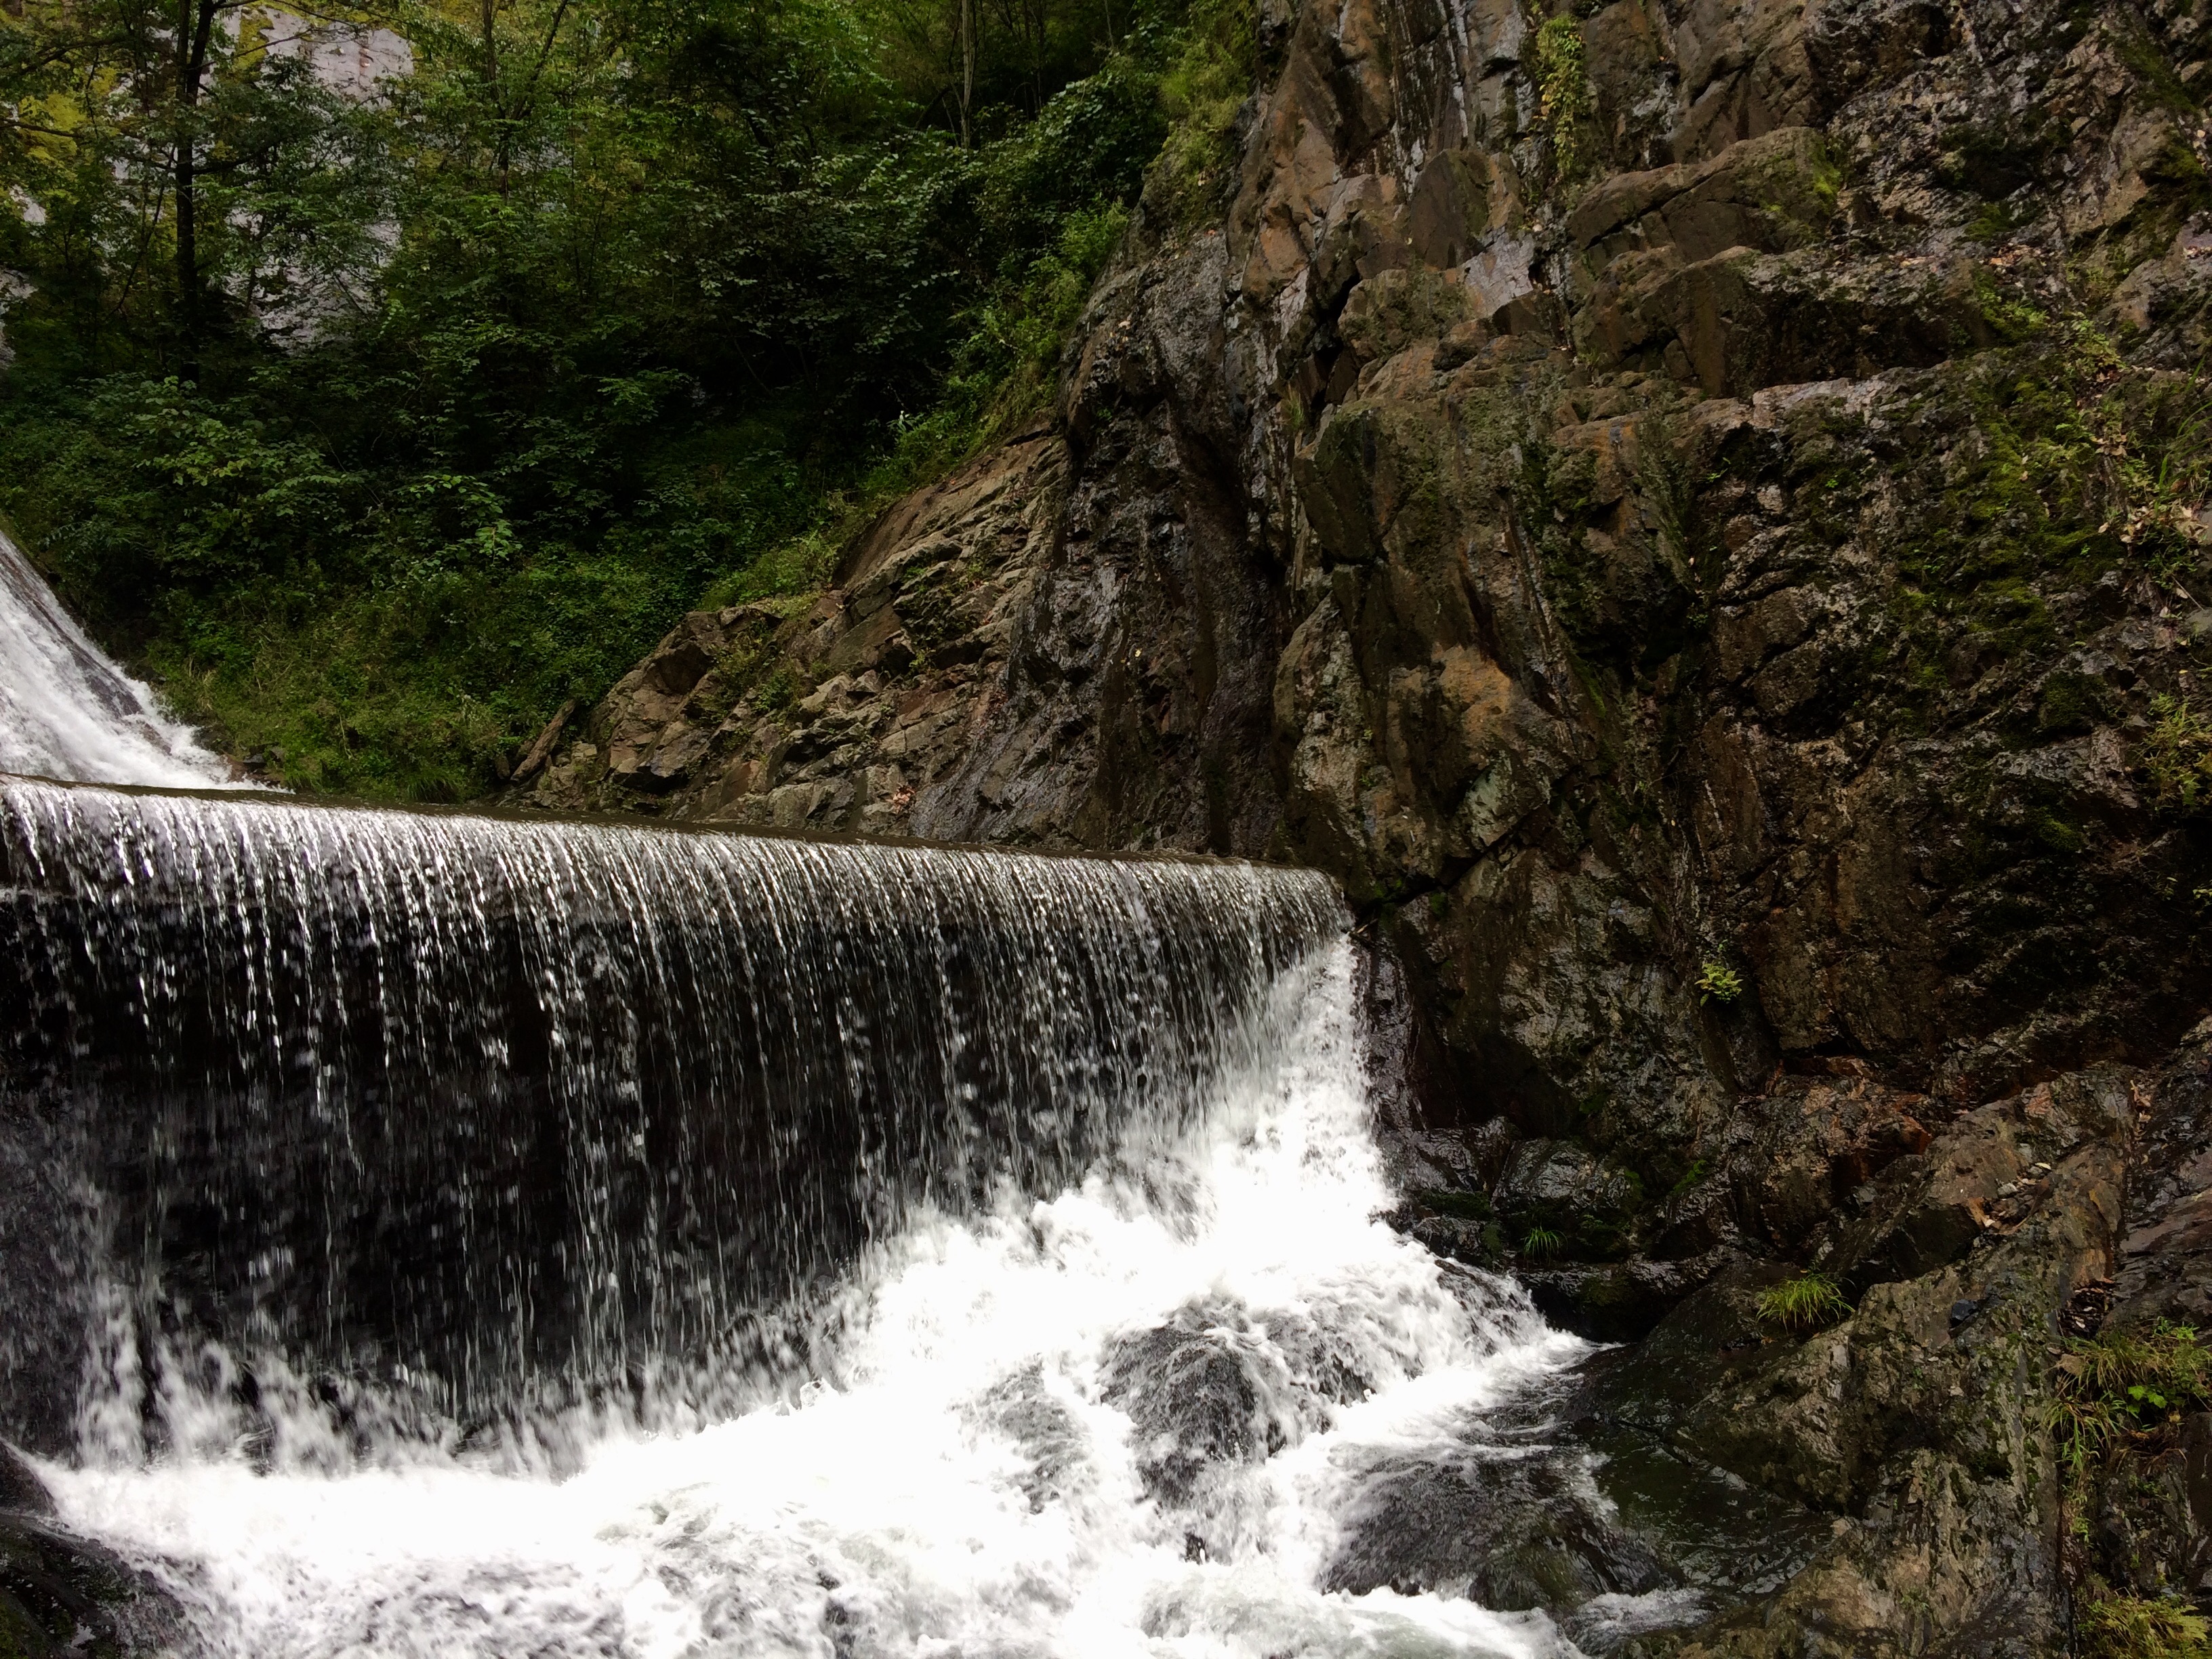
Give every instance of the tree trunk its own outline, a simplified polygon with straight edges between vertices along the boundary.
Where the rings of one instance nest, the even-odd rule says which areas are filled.
[[[181,378],[197,381],[203,332],[203,289],[197,226],[197,117],[219,0],[179,0],[173,179],[176,236],[175,264]]]
[[[975,49],[974,23],[974,0],[960,0],[959,21],[963,64],[963,75],[960,103],[960,127],[961,143],[963,149],[972,147],[970,113],[972,101]]]

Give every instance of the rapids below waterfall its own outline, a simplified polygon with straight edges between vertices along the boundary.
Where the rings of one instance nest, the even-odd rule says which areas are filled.
[[[828,1364],[792,1397],[682,1432],[607,1431],[561,1482],[481,1457],[419,1455],[344,1474],[260,1469],[205,1437],[190,1456],[52,1472],[65,1516],[174,1585],[216,1651],[243,1655],[1050,1655],[1532,1654],[1565,1650],[1541,1613],[1501,1615],[1436,1595],[1324,1594],[1315,1586],[1340,1543],[1340,1516],[1377,1453],[1453,1447],[1468,1418],[1579,1353],[1504,1283],[1443,1266],[1372,1219],[1387,1200],[1368,1133],[1344,943],[1330,941],[1285,970],[1269,992],[1265,1053],[1222,1075],[1196,1121],[1150,1131],[1128,1176],[1105,1171],[965,1219],[923,1213],[854,1269],[843,1293],[857,1304]]]

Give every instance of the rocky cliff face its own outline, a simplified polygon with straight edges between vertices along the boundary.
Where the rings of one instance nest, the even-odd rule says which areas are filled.
[[[2212,1416],[2136,1407],[2103,1437],[2078,1427],[2103,1355],[2212,1328],[2212,469],[2207,0],[1628,0],[1549,17],[1502,0],[1272,0],[1261,21],[1266,69],[1215,222],[1192,228],[1151,200],[1071,350],[1055,418],[886,515],[808,608],[695,615],[516,787],[520,799],[750,823],[1053,846],[1176,847],[1297,860],[1334,872],[1364,915],[1410,1191],[1403,1223],[1437,1249],[1519,1268],[1561,1319],[1637,1345],[1594,1369],[1587,1413],[1828,1522],[1826,1543],[1783,1578],[1641,1642],[1710,1653],[2152,1651],[2188,1597],[2212,1607]]]

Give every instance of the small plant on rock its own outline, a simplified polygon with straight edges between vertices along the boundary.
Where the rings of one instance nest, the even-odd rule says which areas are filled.
[[[1522,1255],[1540,1259],[1556,1255],[1565,1243],[1562,1235],[1556,1231],[1540,1226],[1529,1229],[1522,1243]]]
[[[2151,781],[2155,804],[2162,809],[2193,810],[2212,779],[2212,723],[2190,704],[2168,694],[2154,697],[2150,708],[2154,722],[2141,749],[2143,767]]]
[[[1759,1293],[1757,1309],[1760,1319],[1791,1329],[1810,1330],[1827,1323],[1848,1312],[1850,1305],[1838,1283],[1822,1273],[1808,1269]]]
[[[1741,975],[1724,963],[1717,960],[1708,960],[1702,964],[1697,982],[1700,992],[1700,1002],[1717,1001],[1730,1005],[1741,996],[1744,988]]]
[[[2212,1350],[2192,1328],[2160,1321],[2144,1333],[2108,1332],[2090,1339],[2072,1340],[2057,1362],[2050,1419],[2062,1455],[2077,1475],[2107,1448],[2129,1442],[2156,1449],[2161,1442],[2169,1443],[2185,1414],[2212,1405]]]

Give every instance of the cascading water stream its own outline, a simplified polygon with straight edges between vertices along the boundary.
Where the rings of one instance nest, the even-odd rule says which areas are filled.
[[[83,635],[12,539],[0,530],[0,771],[71,780],[186,788],[224,787],[230,781],[229,768],[199,744],[190,729],[167,718],[147,685],[131,678]]]

